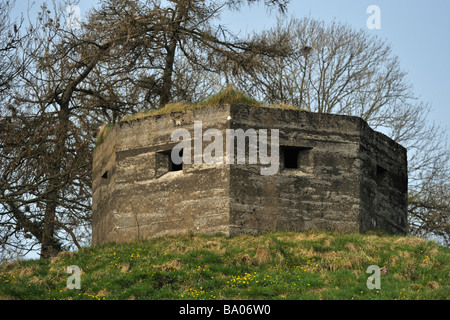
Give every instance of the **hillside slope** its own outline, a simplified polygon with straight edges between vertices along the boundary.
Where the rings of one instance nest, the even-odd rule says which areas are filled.
[[[309,231],[305,233],[273,232],[255,236],[244,235],[235,237],[192,235],[164,238],[125,244],[114,244],[85,248],[75,253],[64,252],[49,260],[36,260],[5,263],[0,266],[0,299],[320,299],[450,299],[449,267],[450,249],[418,238],[368,234],[340,234],[336,232]],[[380,289],[367,288],[367,279],[372,273],[367,273],[367,269],[371,264],[381,268]],[[66,282],[75,283],[66,269],[73,265],[80,267],[81,289],[69,289]]]

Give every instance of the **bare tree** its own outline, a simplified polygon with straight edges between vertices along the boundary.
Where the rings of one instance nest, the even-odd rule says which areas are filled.
[[[220,72],[216,64],[211,62],[220,58],[231,60],[237,65],[244,66],[252,59],[254,51],[263,52],[272,55],[281,53],[277,47],[261,47],[255,42],[239,39],[217,23],[220,12],[230,7],[235,8],[248,1],[207,1],[193,0],[169,1],[164,4],[155,0],[140,1],[130,0],[104,0],[99,9],[94,11],[86,28],[97,37],[107,39],[113,35],[124,34],[126,41],[112,49],[95,71],[90,87],[96,87],[96,90],[86,90],[87,98],[95,100],[97,104],[115,106],[115,112],[104,114],[113,123],[123,115],[123,106],[128,106],[126,113],[132,105],[136,109],[146,109],[159,108],[172,101],[187,100],[192,101],[200,96],[200,87],[196,90],[188,79],[196,79],[197,83],[201,82],[195,75],[204,70],[215,73]],[[288,1],[266,1],[267,5],[279,7],[282,11]],[[208,92],[208,85],[203,81],[202,92]],[[101,101],[98,92],[104,93]],[[114,92],[113,99],[107,98]],[[117,101],[122,102],[119,107]]]
[[[0,138],[1,155],[0,162],[1,175],[0,186],[0,226],[2,246],[21,251],[40,245],[41,257],[46,258],[53,256],[63,249],[64,240],[69,239],[71,243],[79,247],[79,231],[89,223],[90,213],[90,148],[93,134],[90,126],[83,117],[84,113],[74,99],[75,90],[84,80],[111,45],[110,43],[91,43],[86,40],[72,41],[79,37],[61,22],[61,7],[49,8],[43,4],[29,41],[21,50],[29,63],[16,74],[17,87],[8,95],[7,102],[2,108],[1,124],[3,129]],[[89,47],[91,54],[83,56],[82,51]]]
[[[16,77],[17,86],[7,95],[7,103],[1,106],[0,124],[4,129],[0,135],[0,240],[4,248],[23,252],[39,246],[42,258],[47,258],[70,246],[80,247],[84,243],[88,243],[91,211],[91,192],[90,187],[91,153],[96,132],[102,122],[117,122],[124,114],[144,108],[158,108],[168,102],[196,97],[191,81],[197,69],[217,72],[211,60],[227,58],[238,66],[245,66],[258,51],[264,54],[277,54],[277,48],[238,39],[219,26],[213,24],[222,8],[231,7],[238,8],[242,1],[205,1],[195,0],[169,1],[164,7],[159,0],[102,0],[99,8],[90,11],[80,30],[72,30],[65,22],[65,7],[68,3],[54,3],[52,9],[44,4],[41,8],[28,43],[20,49],[28,63],[26,68],[21,68]],[[282,9],[287,1],[264,1],[269,6],[277,6]],[[182,70],[190,70],[184,77]]]
[[[11,12],[14,6],[14,1],[2,0],[0,2],[0,96],[10,89],[13,84],[14,79],[24,66],[24,62],[20,58],[20,47],[27,35],[27,32],[22,32],[22,27],[23,19],[11,21]]]
[[[421,176],[420,183],[410,191],[409,200],[409,207],[411,231],[414,235],[437,239],[446,245],[450,247],[450,189],[448,167],[447,172],[443,172],[444,165],[436,163],[436,171],[428,172]],[[437,158],[437,162],[443,160]]]
[[[394,55],[388,43],[361,30],[356,30],[347,25],[334,21],[328,24],[311,18],[293,19],[287,23],[279,22],[277,26],[270,30],[253,36],[252,41],[258,41],[269,44],[284,43],[287,55],[274,57],[259,55],[251,71],[237,72],[235,66],[225,66],[224,72],[229,82],[267,103],[286,103],[309,111],[353,115],[361,117],[373,127],[385,133],[408,149],[409,194],[409,218],[412,234],[437,235],[448,243],[449,235],[450,208],[448,202],[450,191],[447,183],[450,179],[449,164],[449,151],[445,142],[447,138],[441,127],[426,120],[431,106],[417,98],[412,87],[408,82],[406,73],[400,66],[399,59]]]

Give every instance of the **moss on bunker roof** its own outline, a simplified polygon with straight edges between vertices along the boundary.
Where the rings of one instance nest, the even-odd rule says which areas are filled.
[[[301,111],[301,110],[293,106],[282,103],[277,105],[266,105],[244,94],[244,93],[229,86],[225,89],[196,104],[184,103],[180,102],[170,103],[161,108],[140,112],[133,114],[126,115],[119,121],[124,122],[146,117],[172,113],[201,108],[205,107],[229,104],[238,104],[263,107],[297,110]],[[113,128],[113,124],[104,124],[98,133],[95,145],[97,146],[102,143]]]
[[[170,103],[161,108],[139,113],[127,115],[122,118],[121,121],[127,121],[136,119],[148,116],[160,115],[200,108],[204,107],[221,105],[226,104],[242,104],[256,106],[263,106],[263,104],[252,98],[247,96],[242,92],[231,87],[227,87],[227,88],[219,92],[196,104],[183,103],[179,102],[174,103]]]

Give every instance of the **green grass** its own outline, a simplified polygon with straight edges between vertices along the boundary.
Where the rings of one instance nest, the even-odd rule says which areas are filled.
[[[31,260],[5,263],[0,266],[0,299],[203,299],[432,299],[448,299],[450,295],[449,269],[450,249],[418,238],[368,234],[342,234],[335,232],[310,231],[305,233],[272,232],[256,236],[242,235],[236,237],[193,235],[163,238],[125,244],[113,244],[85,248],[75,253],[64,252],[51,260]],[[388,272],[381,275],[381,289],[368,290],[366,283],[369,275],[366,271],[369,265],[378,265]],[[70,275],[65,271],[70,264],[81,267],[81,289],[68,289],[66,284]]]

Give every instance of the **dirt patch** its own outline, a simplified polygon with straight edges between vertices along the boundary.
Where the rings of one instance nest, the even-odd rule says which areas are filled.
[[[161,265],[155,265],[154,264],[153,269],[160,271],[167,272],[165,271],[179,270],[183,267],[183,263],[178,259],[176,259]]]

